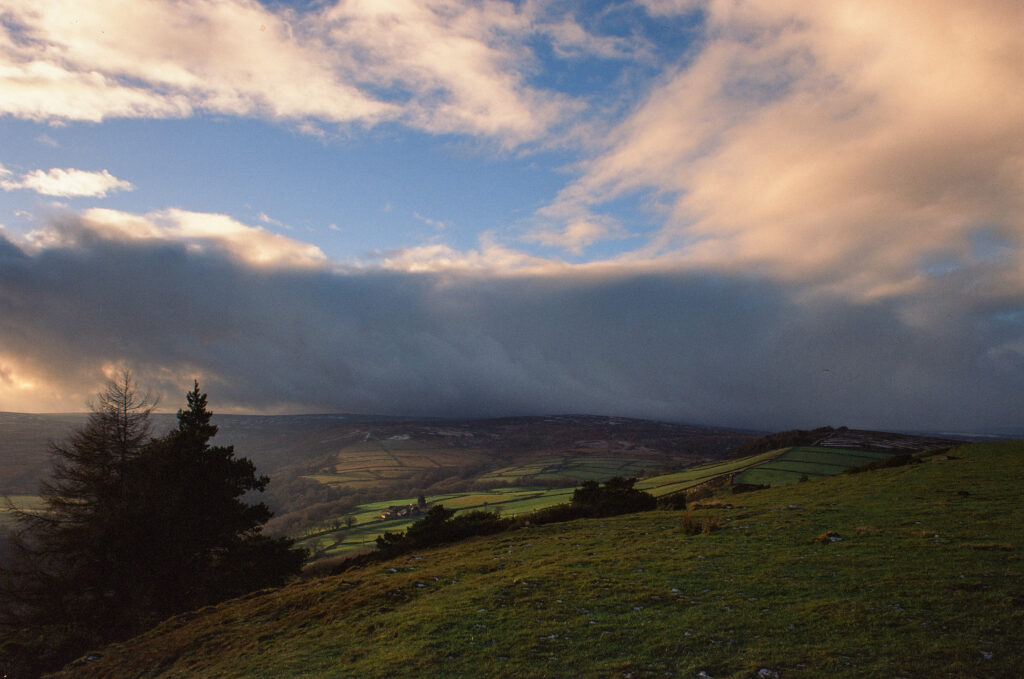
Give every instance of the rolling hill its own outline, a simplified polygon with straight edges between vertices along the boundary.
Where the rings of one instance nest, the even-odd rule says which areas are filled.
[[[540,458],[527,463],[488,472],[476,477],[475,483],[485,485],[482,489],[429,495],[429,501],[458,511],[475,510],[497,511],[503,516],[514,516],[569,501],[575,484],[586,480],[604,481],[612,477],[642,477],[636,487],[658,497],[677,494],[708,485],[728,485],[749,487],[775,486],[827,477],[872,464],[878,464],[899,455],[955,445],[953,440],[858,430],[823,428],[812,440],[817,446],[798,446],[776,449],[745,457],[690,466],[680,471],[660,474],[654,473],[657,463],[648,459],[608,458],[597,455],[566,454],[555,458]],[[376,538],[386,531],[397,532],[405,529],[419,517],[396,518],[382,516],[381,511],[390,506],[410,505],[417,500],[413,497],[401,497],[359,504],[346,515],[355,519],[357,525],[346,527],[343,516],[333,516],[311,524],[295,534],[299,545],[309,550],[312,559],[342,556],[371,548]],[[489,488],[490,484],[503,482],[517,485]]]
[[[265,499],[278,516],[279,532],[291,532],[339,514],[351,513],[359,505],[428,491],[437,494],[510,485],[508,476],[521,485],[570,486],[583,477],[670,470],[724,458],[739,444],[757,437],[755,433],[723,428],[691,426],[635,419],[578,415],[468,420],[412,420],[408,418],[336,414],[264,416],[215,415],[214,422],[220,429],[215,442],[234,446],[237,454],[252,459],[260,472],[272,478]],[[0,494],[32,495],[49,470],[48,442],[64,438],[73,426],[83,423],[85,415],[37,415],[0,412]],[[175,425],[174,414],[153,415],[153,433],[165,432]],[[310,515],[308,508],[319,504],[320,514]]]
[[[95,653],[56,677],[416,677],[501,676],[785,678],[818,677],[1017,677],[1024,657],[1024,510],[1018,485],[1024,476],[1024,443],[963,445],[922,459],[922,463],[801,483],[705,501],[690,514],[662,511],[528,528],[434,549],[253,595],[171,619],[145,635]],[[702,534],[688,529],[696,523],[706,527]]]

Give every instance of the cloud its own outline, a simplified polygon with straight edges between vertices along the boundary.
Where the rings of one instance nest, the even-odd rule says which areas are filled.
[[[122,0],[88,7],[65,0],[11,0],[0,28],[0,112],[38,121],[101,120],[114,117],[186,117],[201,112],[260,117],[293,122],[301,129],[319,133],[319,124],[373,126],[389,120],[430,132],[478,135],[510,148],[542,137],[579,106],[564,95],[531,87],[527,82],[535,61],[528,42],[548,29],[533,2],[518,8],[511,3],[440,0],[317,4],[309,9],[272,8],[243,0],[206,1]],[[608,51],[610,45],[579,30],[572,34],[573,44]],[[561,18],[559,35],[569,34],[569,19]]]
[[[422,215],[417,212],[413,212],[413,217],[418,220],[427,225],[430,226],[439,231],[449,228],[450,224],[444,221],[435,219]]]
[[[532,230],[523,236],[524,242],[536,242],[548,247],[553,247],[577,256],[582,255],[585,249],[592,244],[612,238],[623,236],[623,231],[616,220],[584,211],[570,220],[560,228],[542,227]]]
[[[345,270],[327,267],[258,266],[219,247],[194,248],[192,241],[153,237],[188,219],[148,216],[131,225],[123,214],[92,213],[87,220],[65,215],[50,227],[68,234],[62,242],[31,250],[0,239],[0,370],[18,381],[0,383],[0,410],[74,409],[101,384],[104,367],[116,362],[132,366],[143,382],[174,401],[196,376],[209,391],[215,411],[344,411],[473,416],[565,412],[605,413],[766,428],[825,424],[907,429],[930,428],[982,429],[1019,423],[1024,412],[1018,395],[1024,372],[1024,311],[1018,298],[995,299],[977,292],[972,272],[956,271],[912,299],[860,303],[824,292],[812,297],[785,283],[752,275],[564,266],[507,274],[481,267],[414,272],[385,268]]]
[[[669,16],[679,14],[688,13],[700,8],[705,4],[704,0],[639,0],[639,3],[653,16]]]
[[[315,246],[267,231],[261,227],[243,224],[226,215],[171,209],[141,215],[108,209],[93,208],[78,214],[68,213],[27,234],[24,239],[27,251],[42,252],[51,249],[73,249],[87,246],[93,240],[158,244],[173,244],[197,253],[208,252],[229,256],[254,267],[320,268],[327,264],[326,256]]]
[[[62,197],[89,197],[104,198],[110,193],[118,191],[128,191],[135,188],[130,182],[116,178],[105,169],[101,171],[88,171],[71,168],[54,168],[47,171],[35,170],[24,175],[18,180],[0,179],[0,187],[7,191],[22,189],[28,189],[43,195]],[[11,176],[11,172],[0,166],[0,177]]]
[[[707,40],[692,58],[670,72],[607,137],[590,140],[595,153],[545,212],[562,214],[567,228],[581,214],[601,215],[606,202],[628,196],[643,196],[665,206],[663,227],[635,257],[730,270],[751,270],[864,298],[906,294],[926,286],[931,275],[923,263],[941,258],[979,271],[989,266],[972,245],[981,233],[996,232],[1019,268],[1024,268],[1024,88],[1024,52],[1017,27],[1024,24],[1024,5],[996,0],[967,4],[950,1],[893,3],[877,1],[815,3],[751,0],[704,3]],[[653,13],[687,12],[697,3],[646,2]],[[1020,286],[1012,275],[1000,284]]]
[[[489,234],[485,233],[481,238],[481,245],[477,250],[461,251],[442,244],[425,245],[379,253],[358,268],[366,270],[379,269],[407,273],[457,273],[478,272],[490,275],[507,275],[536,274],[565,268],[565,264],[557,260],[532,256],[500,244]]]

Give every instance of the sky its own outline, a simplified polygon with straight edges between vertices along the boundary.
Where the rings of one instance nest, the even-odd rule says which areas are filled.
[[[882,429],[980,432],[1024,428],[1024,7],[1018,0],[830,0],[517,0],[0,0],[0,411],[79,412],[107,378],[125,367],[172,412],[197,378],[216,412],[262,413],[337,412],[456,417],[589,413],[766,429],[831,425]]]

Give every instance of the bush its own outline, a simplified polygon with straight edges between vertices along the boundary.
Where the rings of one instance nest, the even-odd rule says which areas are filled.
[[[634,489],[637,478],[626,479],[621,477],[614,477],[601,486],[595,481],[587,481],[574,491],[571,503],[585,508],[589,512],[587,516],[598,517],[611,516],[655,509],[657,505],[655,498],[648,493]]]
[[[677,492],[657,498],[657,506],[659,509],[672,510],[684,510],[687,506],[687,496],[685,492]]]
[[[685,535],[709,534],[720,529],[720,524],[718,520],[713,518],[696,518],[688,511],[683,517],[680,524],[680,528]]]
[[[506,530],[515,523],[512,519],[502,518],[497,512],[471,511],[455,516],[455,510],[450,510],[441,505],[436,505],[430,509],[425,517],[411,525],[404,533],[394,533],[388,532],[377,538],[377,549],[389,557],[416,549],[454,542],[473,536],[488,535]]]
[[[565,503],[536,510],[522,517],[519,522],[522,525],[541,525],[551,523],[564,522],[591,516],[587,508],[580,505]]]

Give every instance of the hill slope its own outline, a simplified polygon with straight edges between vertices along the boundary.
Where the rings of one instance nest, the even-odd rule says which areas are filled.
[[[97,659],[61,673],[60,677],[185,677],[608,676],[755,677],[845,677],[1017,677],[1024,657],[1024,508],[1019,500],[1019,480],[1024,477],[1024,443],[965,445],[931,462],[748,493],[693,512],[693,519],[719,522],[722,530],[689,536],[680,512],[657,512],[526,529],[467,542],[252,596],[171,620],[142,637],[103,651]]]

